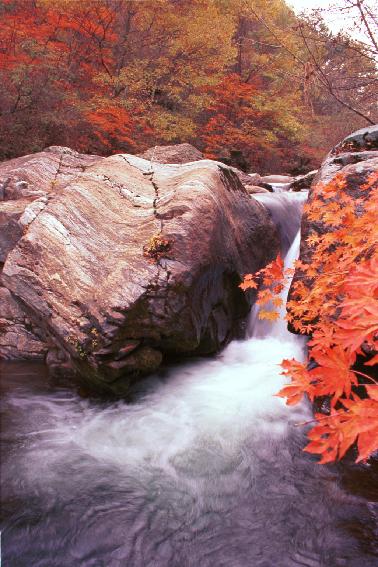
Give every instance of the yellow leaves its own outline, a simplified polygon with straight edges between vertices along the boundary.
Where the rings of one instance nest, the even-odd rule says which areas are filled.
[[[260,310],[258,316],[260,320],[267,320],[273,322],[279,319],[280,316],[278,312],[272,311]]]
[[[258,285],[256,279],[256,275],[248,274],[246,276],[245,274],[243,281],[239,286],[243,291],[245,291],[249,289],[257,289]]]

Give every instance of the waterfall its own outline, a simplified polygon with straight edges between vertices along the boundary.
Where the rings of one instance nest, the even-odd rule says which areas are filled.
[[[4,385],[2,433],[9,448],[2,466],[2,486],[5,499],[3,534],[4,563],[21,567],[103,567],[284,567],[373,566],[375,561],[367,547],[361,550],[355,540],[363,530],[354,529],[353,535],[343,533],[342,520],[350,517],[350,497],[343,492],[337,478],[300,450],[305,442],[303,429],[294,426],[296,422],[308,419],[311,414],[306,405],[289,409],[282,399],[273,396],[284,384],[279,365],[282,359],[303,356],[303,340],[287,332],[285,322],[278,322],[268,327],[256,318],[256,308],[249,319],[253,327],[247,340],[233,342],[215,358],[187,362],[141,382],[134,393],[134,402],[100,402],[79,397],[68,386],[51,384],[38,371],[22,365],[10,367]],[[280,227],[286,265],[290,265],[298,253],[300,211],[303,201],[297,194],[258,195]],[[354,497],[353,527],[360,519],[365,531],[370,526],[365,504]]]

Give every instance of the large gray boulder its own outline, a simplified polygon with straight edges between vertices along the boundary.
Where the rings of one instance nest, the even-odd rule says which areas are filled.
[[[205,159],[203,153],[189,143],[183,143],[181,144],[163,146],[155,146],[150,148],[143,153],[136,156],[151,161],[152,163],[169,164],[181,164],[188,163]],[[261,180],[261,176],[257,173],[246,173],[232,166],[226,166],[236,174],[240,181],[244,186],[249,185],[258,185]]]
[[[378,124],[376,124],[356,131],[346,137],[330,152],[335,155],[349,153],[353,153],[367,151],[378,151]]]
[[[29,225],[44,207],[54,193],[62,191],[67,183],[79,177],[89,165],[103,158],[96,156],[83,155],[69,148],[54,146],[41,152],[0,163],[0,271],[9,253],[16,245]],[[1,272],[0,275],[0,359],[19,360],[41,359],[46,355],[48,347],[37,327],[33,325],[21,302],[5,288],[1,286]]]
[[[326,157],[313,181],[313,185],[320,183],[327,183],[339,172],[346,166],[372,159],[377,158],[378,144],[378,125],[374,125],[357,131],[348,136],[332,149]]]
[[[100,156],[80,154],[69,148],[57,146],[52,146],[41,152],[24,156],[0,163],[0,201],[37,198],[56,190],[61,190],[66,184],[79,175],[91,164],[102,159]]]
[[[6,259],[3,270],[3,283],[16,299],[28,308],[34,323],[61,356],[52,356],[55,366],[60,359],[66,364],[68,359],[83,380],[101,390],[124,392],[131,378],[155,370],[166,356],[204,354],[214,352],[234,335],[254,299],[237,288],[244,273],[258,270],[276,255],[279,245],[276,231],[264,206],[250,197],[232,170],[220,163],[207,160],[181,165],[159,165],[131,155],[116,155],[93,164],[61,191],[55,191],[23,228],[23,235]]]

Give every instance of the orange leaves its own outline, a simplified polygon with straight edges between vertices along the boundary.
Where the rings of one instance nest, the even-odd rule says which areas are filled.
[[[247,274],[242,283],[238,286],[244,291],[251,289],[259,289],[256,303],[259,305],[267,305],[270,301],[274,307],[278,308],[282,306],[282,299],[276,296],[281,293],[283,289],[283,282],[285,277],[284,270],[284,262],[279,254],[277,258],[270,263],[264,268],[253,274]],[[272,321],[276,321],[279,317],[279,313],[272,310],[259,310],[259,319]]]
[[[281,365],[284,370],[281,374],[291,378],[291,384],[284,386],[276,396],[282,397],[287,399],[287,405],[294,405],[301,401],[304,395],[307,394],[312,400],[314,397],[314,388],[310,374],[305,364],[299,362],[294,359],[290,360],[286,359],[282,361]]]
[[[365,342],[369,344],[374,344],[376,335],[378,335],[378,257],[375,256],[362,262],[353,268],[345,279],[343,290],[345,294],[344,298],[341,304],[341,313],[337,323],[338,328],[337,337],[347,347],[356,350]]]
[[[278,312],[272,311],[260,310],[259,313],[259,319],[262,320],[267,320],[273,322],[279,319],[280,316]]]
[[[360,188],[370,196],[363,200],[350,197],[347,193],[348,185],[343,176],[338,175],[326,186],[317,186],[306,209],[307,218],[314,223],[315,229],[307,238],[310,260],[296,262],[296,279],[292,287],[291,299],[287,302],[288,320],[298,333],[312,333],[307,361],[286,360],[282,362],[283,374],[291,381],[277,395],[286,398],[288,405],[295,405],[306,395],[312,402],[316,397],[325,396],[331,401],[330,415],[316,414],[317,423],[308,434],[310,441],[304,450],[321,456],[320,463],[327,463],[343,457],[349,448],[356,444],[358,452],[358,461],[367,459],[372,452],[378,449],[378,386],[374,378],[369,374],[378,363],[378,217],[377,212],[378,190],[378,171],[367,175],[366,182]],[[272,301],[282,287],[282,282],[288,274],[284,273],[282,260],[277,260],[247,280],[256,288],[260,284],[257,302],[262,305]],[[362,398],[356,395],[355,390],[363,385],[367,394]],[[357,356],[367,370],[363,372],[355,368]],[[274,319],[268,312],[263,311],[263,317]]]
[[[243,281],[239,286],[243,291],[245,291],[249,289],[257,289],[258,287],[257,279],[256,275],[248,274],[246,276],[245,274]]]
[[[357,441],[358,456],[357,462],[367,459],[372,453],[378,449],[378,386],[368,386],[367,389],[369,398],[361,399],[355,395],[350,399],[343,400],[342,405],[346,408],[339,411],[333,411],[330,416],[316,415],[318,423],[308,434],[310,442],[304,449],[308,452],[321,455],[320,463],[324,464],[342,458],[350,447]]]
[[[316,353],[310,352],[318,366],[310,371],[311,376],[316,386],[316,395],[321,396],[327,395],[331,397],[331,405],[334,407],[343,395],[350,397],[353,385],[357,385],[357,378],[351,369],[356,360],[356,356],[355,352],[351,352],[339,345],[334,346],[326,349],[324,353],[318,350]]]
[[[134,126],[133,121],[130,115],[124,108],[114,105],[109,105],[105,106],[99,106],[95,109],[89,110],[86,114],[87,118],[92,125],[95,134],[102,144],[110,149],[114,145],[114,141],[125,144],[132,148],[134,145],[131,135]]]

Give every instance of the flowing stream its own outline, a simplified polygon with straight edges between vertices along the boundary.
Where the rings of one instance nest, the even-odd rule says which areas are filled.
[[[51,383],[42,364],[2,364],[2,551],[4,567],[369,567],[377,566],[377,510],[370,491],[364,488],[365,469],[358,468],[358,481],[348,479],[340,465],[318,466],[313,457],[301,451],[305,443],[305,428],[295,424],[311,419],[310,407],[287,408],[282,400],[273,396],[283,384],[279,363],[284,358],[303,357],[304,340],[288,333],[283,321],[270,326],[258,321],[256,310],[252,310],[248,339],[233,342],[216,358],[196,360],[170,368],[138,385],[132,403],[82,399],[70,385]],[[286,263],[291,263],[298,252],[300,211],[304,194],[277,194],[257,196],[269,209],[280,228]]]

